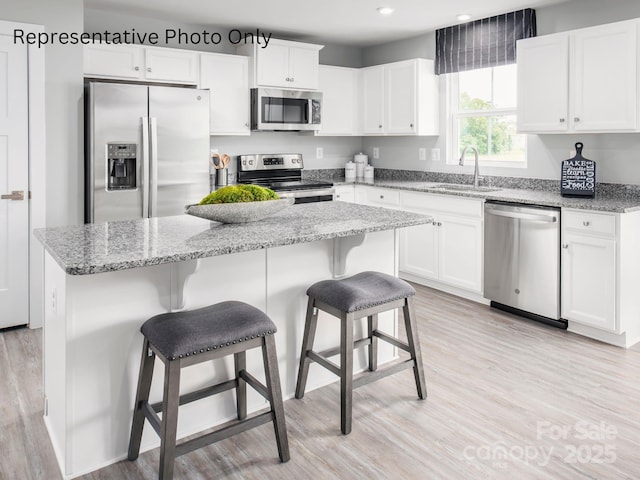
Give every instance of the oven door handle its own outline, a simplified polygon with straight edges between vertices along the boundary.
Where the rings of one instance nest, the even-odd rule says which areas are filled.
[[[334,194],[335,190],[334,188],[326,188],[328,189],[316,190],[294,191],[289,191],[275,192],[282,198],[303,198],[319,196],[332,195]]]

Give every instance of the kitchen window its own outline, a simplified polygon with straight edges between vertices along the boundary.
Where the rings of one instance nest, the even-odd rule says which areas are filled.
[[[465,71],[449,74],[451,151],[453,155],[448,155],[449,163],[457,164],[464,146],[473,146],[478,148],[480,165],[519,168],[526,168],[526,135],[516,133],[517,71],[516,64],[506,65]],[[473,164],[473,155],[466,155],[465,164]]]

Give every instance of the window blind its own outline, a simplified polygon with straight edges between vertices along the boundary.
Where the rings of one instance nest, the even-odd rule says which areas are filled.
[[[515,63],[516,59],[516,40],[536,36],[536,17],[534,9],[524,9],[508,13],[449,27],[443,28],[436,31],[436,51],[435,74],[453,73],[468,70],[491,67]]]

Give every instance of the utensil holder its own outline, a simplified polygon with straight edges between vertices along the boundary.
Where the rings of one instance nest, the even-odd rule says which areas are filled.
[[[228,184],[228,178],[227,171],[229,171],[225,168],[221,168],[223,169],[217,169],[216,172],[216,185],[219,186],[227,186]]]

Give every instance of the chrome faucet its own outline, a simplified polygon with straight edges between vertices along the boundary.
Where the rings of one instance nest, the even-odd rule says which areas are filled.
[[[474,188],[479,188],[479,180],[484,177],[479,176],[479,167],[478,152],[476,148],[472,146],[466,146],[463,150],[459,161],[459,165],[462,166],[464,165],[464,161],[465,155],[468,149],[473,150],[474,154],[474,160],[475,164],[474,173]]]

